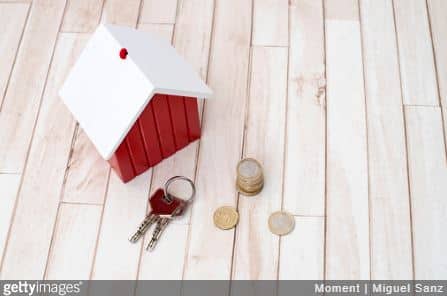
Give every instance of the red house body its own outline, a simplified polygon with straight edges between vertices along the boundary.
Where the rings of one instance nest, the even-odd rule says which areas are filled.
[[[180,57],[169,43],[150,34],[125,27],[109,25],[100,25],[87,44],[68,76],[59,94],[103,158],[107,160],[122,180],[127,182],[194,141],[200,138],[201,132],[197,98],[210,98],[211,91],[190,66]]]

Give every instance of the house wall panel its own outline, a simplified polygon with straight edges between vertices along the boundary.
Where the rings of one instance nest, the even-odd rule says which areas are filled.
[[[196,98],[190,98],[188,97],[184,99],[185,111],[187,119],[189,134],[189,140],[192,141],[199,139],[201,134],[201,128],[199,115],[198,108],[198,103]]]
[[[146,157],[146,153],[139,127],[138,122],[135,122],[125,139],[127,143],[129,150],[130,157],[134,167],[136,175],[138,175],[142,173],[148,169],[149,165],[148,161]]]
[[[186,117],[185,106],[184,101],[184,97],[180,96],[169,95],[167,98],[169,106],[170,114],[173,127],[174,136],[177,150],[183,148],[190,142],[189,138],[188,127]]]
[[[163,158],[166,158],[175,153],[176,149],[176,145],[174,137],[172,125],[167,97],[166,95],[155,94],[151,101],[155,117],[155,120],[159,136],[160,136],[161,149]]]
[[[152,103],[150,103],[145,109],[140,116],[138,120],[142,135],[146,153],[147,153],[149,164],[151,167],[160,162],[163,158],[157,128],[155,122],[155,116],[154,118]]]

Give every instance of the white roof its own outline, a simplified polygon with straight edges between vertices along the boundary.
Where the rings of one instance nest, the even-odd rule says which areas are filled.
[[[90,39],[73,67],[59,93],[66,105],[80,124],[103,158],[109,159],[113,154],[154,94],[158,93],[203,98],[209,98],[212,93],[194,70],[175,50],[168,42],[149,33],[126,27],[101,24]],[[122,48],[126,48],[128,52],[127,59],[121,59],[119,53]]]

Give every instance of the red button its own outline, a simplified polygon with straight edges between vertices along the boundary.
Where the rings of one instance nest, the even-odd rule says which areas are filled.
[[[126,58],[128,54],[128,52],[126,48],[122,48],[119,53],[120,58],[122,59],[126,59]]]

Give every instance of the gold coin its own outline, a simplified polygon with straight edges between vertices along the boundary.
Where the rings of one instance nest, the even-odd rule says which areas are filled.
[[[274,234],[279,235],[285,235],[289,233],[293,230],[295,225],[295,221],[294,217],[290,214],[286,212],[281,211],[277,211],[270,215],[268,222],[270,231]]]
[[[235,208],[228,206],[224,206],[219,208],[214,212],[213,218],[215,226],[223,230],[225,230],[233,228],[238,223],[239,215]]]

